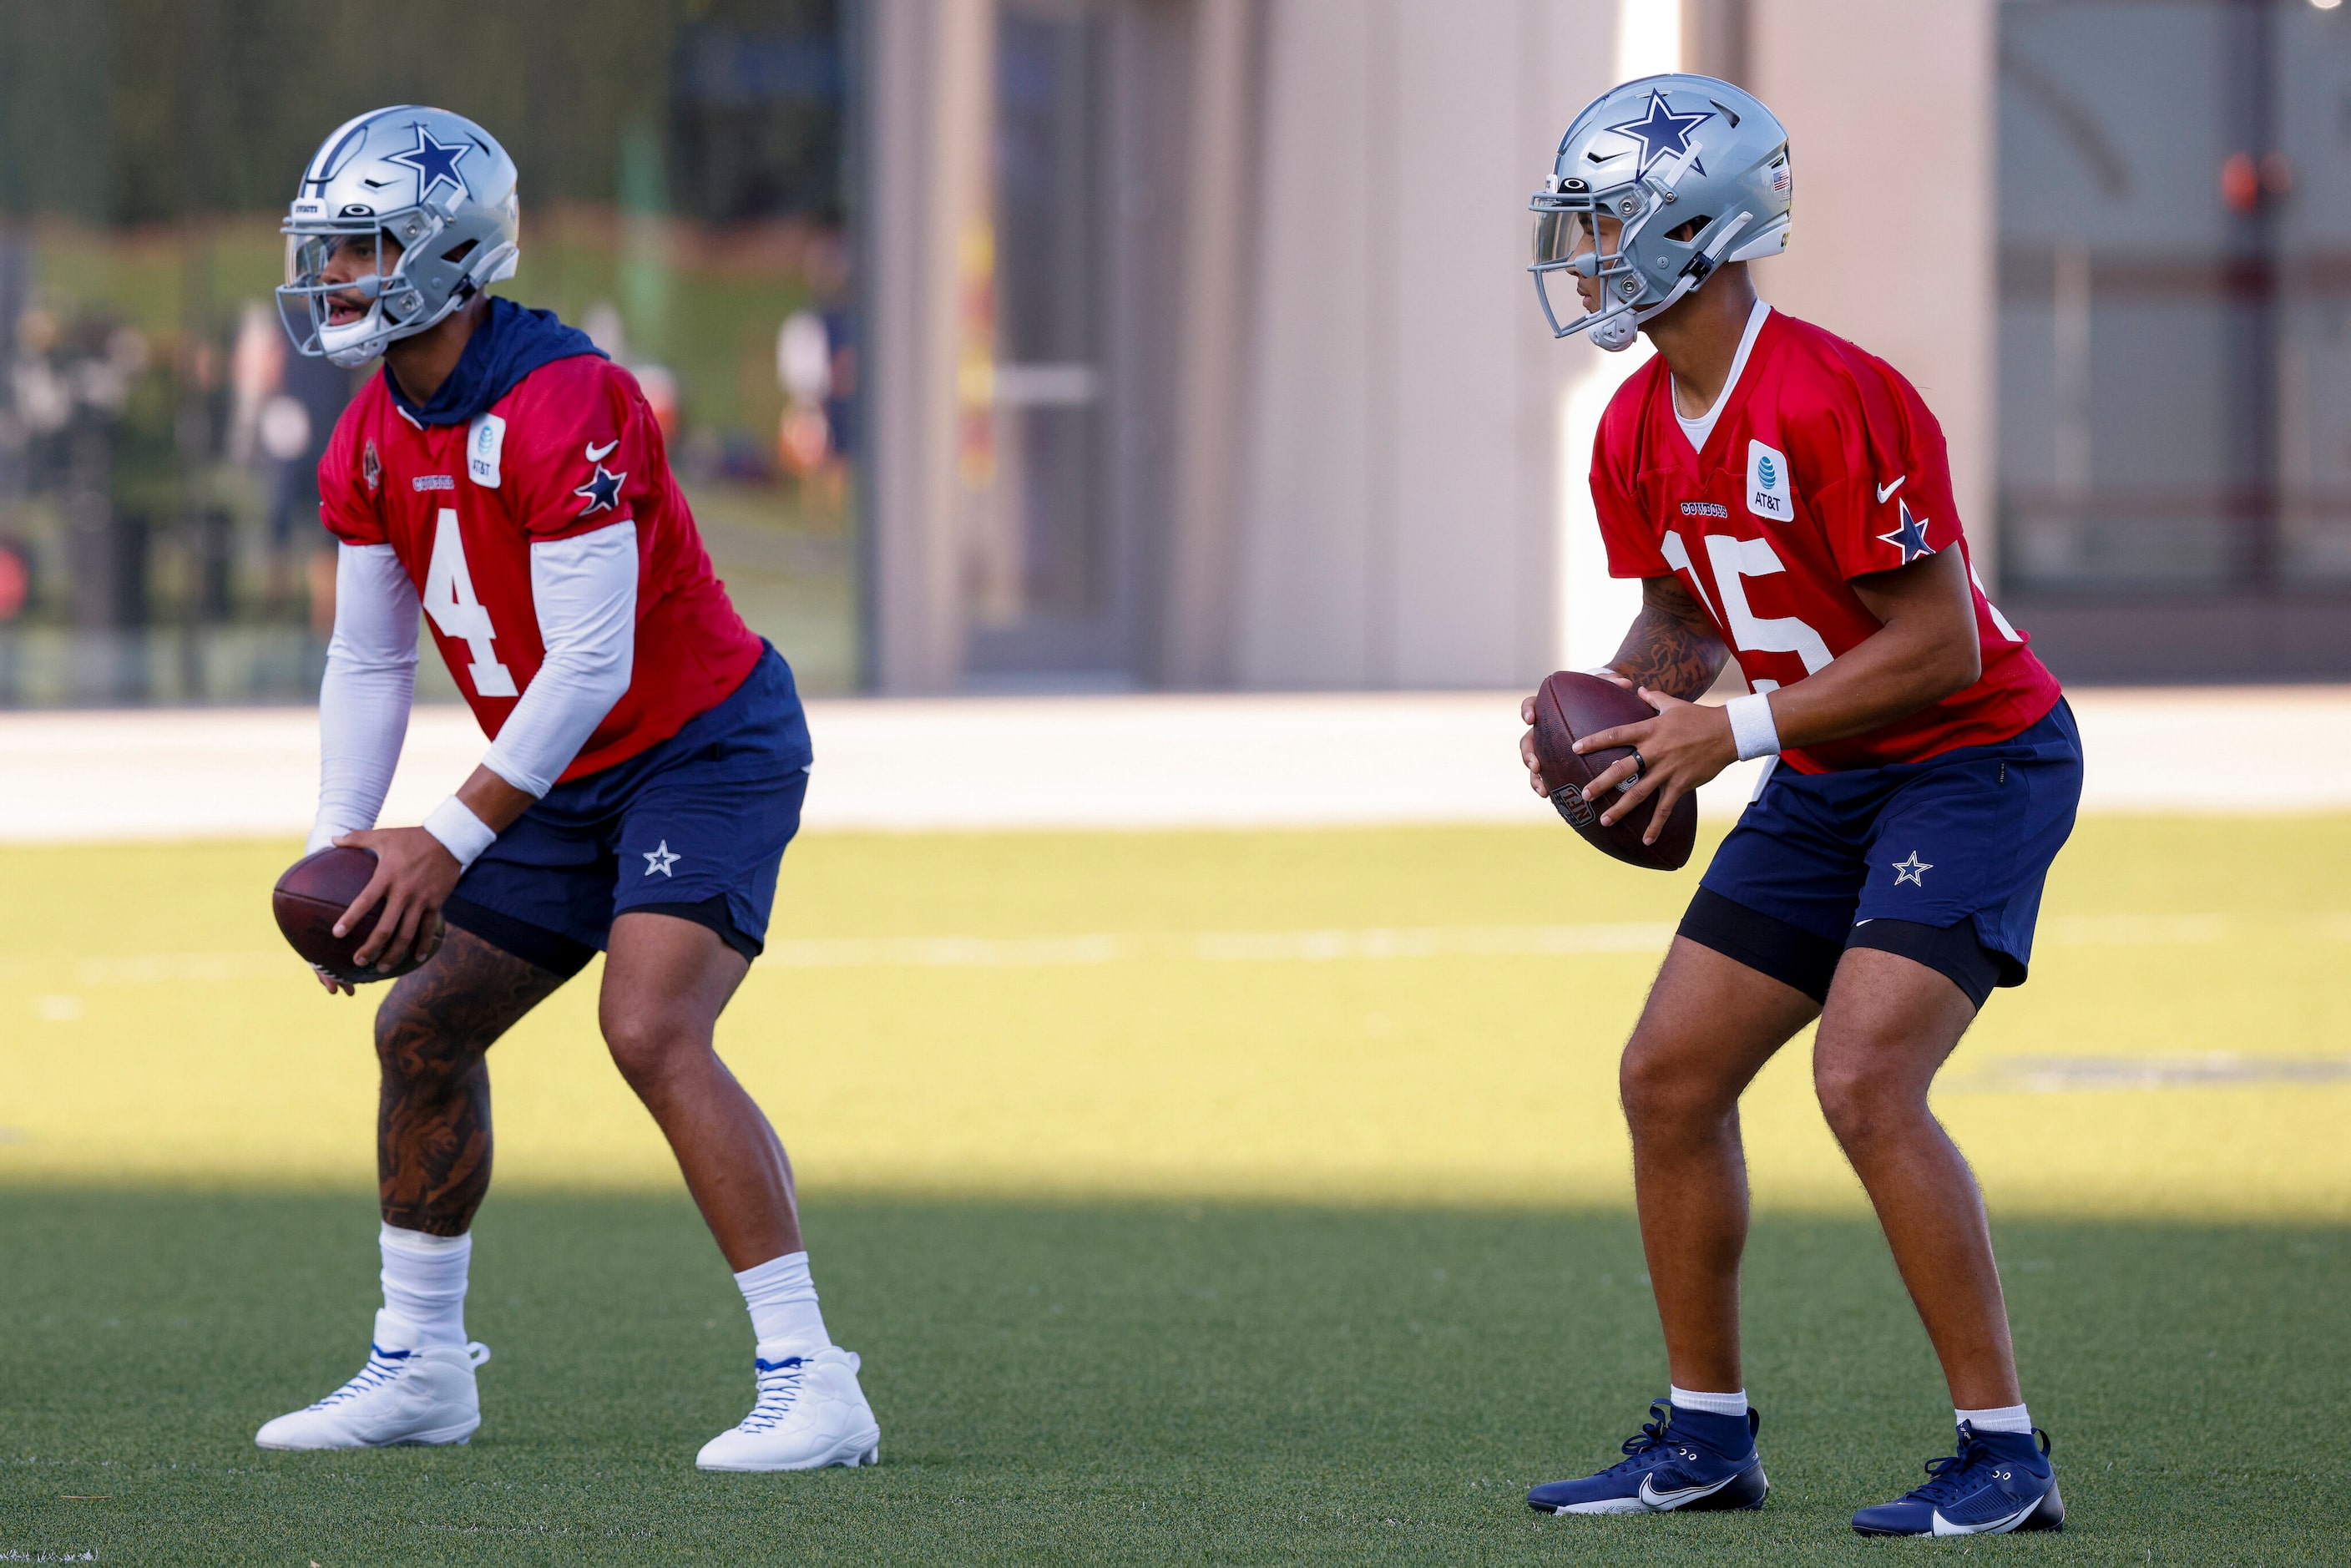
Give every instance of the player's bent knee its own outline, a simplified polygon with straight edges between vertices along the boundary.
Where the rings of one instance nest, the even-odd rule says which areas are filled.
[[[1856,1055],[1844,1060],[1825,1060],[1816,1053],[1814,1071],[1815,1093],[1832,1132],[1847,1146],[1868,1142],[1912,1124],[1927,1112],[1924,1090],[1909,1074],[1864,1061]]]
[[[1739,1085],[1727,1075],[1711,1070],[1707,1054],[1665,1034],[1637,1029],[1619,1064],[1620,1098],[1629,1119],[1636,1124],[1676,1122],[1695,1117],[1719,1117],[1737,1104]]]
[[[601,1024],[609,1052],[624,1079],[642,1091],[657,1085],[673,1072],[708,1051],[709,1034],[695,1020],[652,1009],[607,1015]]]

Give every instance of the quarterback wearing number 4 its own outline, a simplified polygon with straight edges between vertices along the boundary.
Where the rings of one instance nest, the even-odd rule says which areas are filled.
[[[851,1354],[831,1345],[810,1281],[786,1155],[766,1118],[713,1051],[715,1021],[762,945],[783,852],[797,829],[811,753],[802,709],[787,664],[745,627],[716,580],[637,382],[553,316],[487,296],[518,256],[515,165],[481,127],[444,110],[403,106],[360,117],[332,133],[305,171],[288,216],[284,315],[299,350],[350,366],[385,361],[342,414],[320,468],[323,522],[340,541],[335,628],[321,692],[322,780],[313,851],[333,842],[373,851],[378,871],[346,918],[381,914],[359,959],[389,969],[413,950],[429,960],[396,983],[376,1016],[383,1304],[362,1371],[326,1398],[261,1427],[260,1446],[303,1449],[466,1442],[480,1425],[475,1370],[488,1355],[464,1333],[470,1227],[491,1176],[488,1048],[604,949],[600,1021],[614,1061],[660,1126],[747,1301],[757,1340],[755,1409],[700,1450],[704,1469],[772,1471],[872,1462],[880,1438]],[[417,828],[375,828],[408,722],[420,612],[491,743],[480,767]]]
[[[1726,82],[1677,74],[1632,82],[1605,94],[1573,121],[1537,195],[1535,278],[1554,330],[1620,350],[1645,330],[1657,355],[1623,385],[1601,423],[1590,480],[1612,574],[1643,580],[1643,608],[1605,674],[1639,690],[1657,716],[1582,738],[1575,748],[1634,747],[1585,788],[1608,821],[1647,820],[1652,839],[1675,802],[1740,758],[1775,758],[1686,914],[1621,1064],[1644,1243],[1668,1355],[1671,1387],[1618,1462],[1587,1477],[1536,1487],[1529,1503],[1561,1515],[1760,1507],[1767,1489],[1740,1366],[1738,1275],[1749,1216],[1737,1102],[1758,1071],[1796,1031],[1819,1019],[1813,1070],[1821,1106],[1870,1197],[1946,1375],[1957,1414],[1957,1451],[1928,1464],[1927,1484],[1853,1516],[1863,1534],[1940,1536],[2057,1528],[2064,1518],[2045,1438],[2027,1416],[1982,1201],[1968,1165],[1928,1110],[1928,1085],[1994,988],[2023,982],[2044,874],[2072,829],[2083,768],[2077,731],[2055,681],[1985,595],[1970,566],[1939,426],[1914,388],[1885,361],[1758,300],[1745,265],[1785,247],[1792,188],[1786,131],[1764,105]],[[1719,708],[1694,705],[1734,657],[1751,693]],[[1531,743],[1521,747],[1538,789],[1549,793]]]

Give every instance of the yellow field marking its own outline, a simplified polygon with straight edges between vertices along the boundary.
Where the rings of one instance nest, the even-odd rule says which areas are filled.
[[[1625,1203],[1630,1192],[1615,1062],[1696,877],[1624,869],[1549,826],[1522,830],[813,839],[788,859],[770,947],[721,1023],[719,1050],[785,1135],[809,1190],[1303,1199],[1350,1202]],[[1995,996],[1947,1071],[1935,1103],[2001,1214],[2044,1212],[2351,1218],[2351,1081],[2335,1076],[2351,1046],[2351,995],[2334,982],[2351,925],[2341,890],[2350,817],[2242,824],[2085,821],[2052,877],[2032,985]],[[0,1180],[371,1186],[376,1092],[371,988],[358,999],[326,997],[271,925],[266,890],[298,846],[261,843],[0,852]],[[548,1001],[495,1051],[498,1186],[679,1186],[670,1154],[600,1044],[593,970]],[[1758,1205],[1855,1209],[1864,1199],[1821,1120],[1801,1039],[1765,1069],[1741,1104]]]

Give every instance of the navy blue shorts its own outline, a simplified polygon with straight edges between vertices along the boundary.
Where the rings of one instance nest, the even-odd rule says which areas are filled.
[[[2069,706],[2061,700],[2051,713],[2008,741],[1947,751],[1920,762],[1809,775],[1779,767],[1717,851],[1682,933],[1822,998],[1837,959],[1848,946],[1899,951],[1949,974],[1980,1006],[1991,985],[2016,986],[2026,977],[2044,876],[2073,828],[2084,778],[2080,737]],[[1740,932],[1738,910],[1769,917]]]
[[[461,878],[445,911],[448,923],[557,974],[574,975],[607,943],[613,918],[631,910],[672,914],[707,925],[747,958],[759,954],[770,916],[781,856],[798,829],[812,753],[804,713],[789,665],[771,645],[735,693],[649,750],[597,772],[558,785],[506,830]]]

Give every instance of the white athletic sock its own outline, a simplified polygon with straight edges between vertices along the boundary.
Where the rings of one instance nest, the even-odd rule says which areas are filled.
[[[1749,1401],[1743,1389],[1733,1393],[1692,1392],[1669,1385],[1669,1400],[1673,1406],[1684,1411],[1707,1413],[1728,1416],[1743,1417],[1749,1413]]]
[[[804,1250],[780,1256],[734,1276],[749,1309],[757,1340],[763,1348],[776,1343],[794,1354],[812,1354],[831,1344],[810,1275],[808,1253]]]
[[[1955,1409],[1955,1423],[1970,1424],[1976,1432],[1997,1432],[2029,1435],[2033,1429],[2025,1404],[2009,1406],[1975,1410]]]
[[[384,1225],[381,1228],[381,1278],[387,1315],[413,1331],[413,1343],[392,1348],[412,1349],[466,1343],[463,1312],[471,1249],[470,1234],[444,1237]]]

